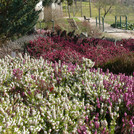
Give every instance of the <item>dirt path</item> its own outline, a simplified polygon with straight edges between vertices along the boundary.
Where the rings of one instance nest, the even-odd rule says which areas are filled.
[[[126,38],[126,39],[130,38],[134,38],[134,31],[127,30],[123,30],[115,28],[113,28],[108,24],[105,23],[104,26],[104,34],[109,37],[114,38],[120,38],[118,39]],[[96,22],[95,19],[91,18],[90,19],[90,23],[91,25],[96,26]],[[77,17],[79,20],[84,21],[84,17]]]

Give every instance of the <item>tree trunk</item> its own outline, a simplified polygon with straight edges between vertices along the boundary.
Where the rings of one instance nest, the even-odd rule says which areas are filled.
[[[99,28],[100,26],[100,22],[101,24],[100,19],[100,10],[101,10],[100,6],[98,10],[99,14]]]
[[[77,0],[74,0],[75,6],[76,9],[77,7]]]
[[[83,13],[82,10],[83,12],[82,7],[82,0],[80,1],[81,5],[81,18],[83,15]]]
[[[108,9],[104,11],[104,19],[107,14],[108,14],[112,7],[112,4]]]
[[[91,0],[89,0],[89,7],[90,13],[90,17],[92,17],[91,5]]]
[[[68,4],[66,0],[66,15],[68,16],[67,10],[69,10],[67,8]]]
[[[73,1],[73,18],[75,15],[75,11],[74,0]]]
[[[60,5],[60,13],[62,17],[63,15],[62,3]]]
[[[68,15],[70,19],[70,6],[68,4]]]

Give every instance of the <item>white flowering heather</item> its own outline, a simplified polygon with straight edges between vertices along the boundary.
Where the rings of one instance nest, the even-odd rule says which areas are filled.
[[[7,133],[28,134],[35,134],[39,133],[52,134],[64,134],[70,133],[74,134],[107,133],[116,131],[117,126],[123,131],[133,133],[134,119],[132,112],[134,105],[134,78],[122,75],[117,76],[109,73],[104,74],[100,69],[96,70],[90,69],[94,64],[91,60],[83,58],[83,64],[79,66],[61,64],[61,62],[57,63],[51,63],[43,60],[43,58],[38,59],[33,59],[26,55],[23,57],[20,53],[20,57],[12,58],[10,56],[0,59],[0,133],[7,134]],[[122,121],[120,124],[120,120]]]

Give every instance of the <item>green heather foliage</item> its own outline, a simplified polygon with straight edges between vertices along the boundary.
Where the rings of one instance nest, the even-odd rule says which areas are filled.
[[[27,33],[28,31],[32,30],[36,23],[38,19],[38,15],[40,11],[35,11],[35,7],[39,0],[6,0],[0,0],[0,37],[4,38],[4,40],[6,39],[10,39],[14,37],[18,37],[23,35]]]
[[[0,59],[0,133],[3,134],[115,134],[127,134],[133,134],[134,119],[133,115],[134,107],[134,77],[130,76],[121,75],[115,75],[109,72],[103,73],[101,69],[95,70],[93,69],[94,63],[89,59],[83,58],[82,66],[69,64],[61,64],[60,60],[59,63],[54,63],[46,61],[42,58],[38,59],[34,59],[27,55],[23,56],[19,54],[19,57],[13,58],[9,56],[5,57],[4,59]]]
[[[105,70],[109,69],[109,71],[115,73],[115,74],[124,73],[127,75],[132,75],[134,71],[134,53],[132,52],[130,52],[125,54],[119,55],[113,58],[107,62],[103,64],[98,66],[99,67],[103,68],[103,71],[107,71]]]

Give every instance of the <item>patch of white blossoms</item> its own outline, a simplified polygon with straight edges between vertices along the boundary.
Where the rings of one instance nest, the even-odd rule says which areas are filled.
[[[83,68],[79,66],[76,66],[74,71],[68,71],[68,65],[61,65],[61,63],[57,64],[53,68],[53,63],[49,63],[41,58],[37,60],[29,57],[25,54],[24,59],[20,53],[20,57],[13,58],[9,56],[4,58],[5,59],[0,59],[0,133],[17,133],[28,134],[32,133],[36,134],[37,132],[42,131],[46,134],[57,133],[62,134],[73,133],[77,133],[77,130],[80,126],[85,125],[85,117],[88,116],[91,112],[96,110],[96,99],[102,96],[103,100],[105,100],[110,96],[106,89],[104,89],[103,80],[108,80],[108,76],[100,74],[99,72],[94,72],[86,68],[90,68],[94,66],[94,62],[89,59],[83,58]],[[100,106],[101,108],[101,115],[105,114],[107,106],[103,101]],[[101,121],[102,126],[107,127],[107,122],[104,118]],[[90,130],[87,126],[87,130],[90,134]],[[112,115],[112,111],[109,106],[110,112]]]

